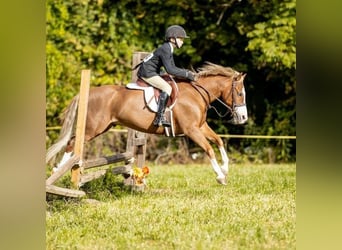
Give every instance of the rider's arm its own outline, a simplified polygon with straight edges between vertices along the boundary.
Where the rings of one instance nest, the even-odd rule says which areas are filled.
[[[191,80],[191,81],[194,80],[194,76],[193,73],[189,71],[184,69],[178,68],[175,64],[172,52],[171,53],[171,49],[168,43],[166,43],[161,47],[160,48],[160,58],[164,67],[167,72],[168,73],[177,77],[185,78]]]

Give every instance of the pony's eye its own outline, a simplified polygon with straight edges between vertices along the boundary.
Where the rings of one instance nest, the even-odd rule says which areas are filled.
[[[244,94],[241,92],[239,92],[238,95],[240,97]]]

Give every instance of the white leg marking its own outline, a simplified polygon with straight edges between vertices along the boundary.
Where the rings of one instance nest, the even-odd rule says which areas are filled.
[[[212,165],[212,167],[214,171],[217,175],[217,178],[225,178],[225,175],[223,174],[221,169],[218,164],[216,159],[210,159],[210,161]]]
[[[228,174],[229,168],[229,159],[225,150],[224,147],[219,147],[219,149],[220,151],[223,164],[221,167],[222,171],[225,176]]]
[[[58,166],[53,168],[53,172],[55,172],[59,170],[59,168],[60,168],[71,158],[72,152],[65,152],[63,156],[61,161],[56,165]]]

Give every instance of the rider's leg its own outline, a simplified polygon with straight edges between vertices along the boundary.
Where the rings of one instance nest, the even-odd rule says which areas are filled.
[[[159,101],[157,115],[153,123],[156,126],[160,126],[169,127],[172,125],[165,119],[164,114],[165,110],[167,102],[168,102],[169,96],[166,92],[162,91],[159,97]]]
[[[165,119],[164,114],[168,99],[171,94],[172,90],[172,88],[164,79],[159,76],[154,76],[150,78],[143,78],[143,80],[162,91],[159,97],[158,108],[157,115],[153,123],[154,123],[155,126],[162,126],[169,127],[172,125]]]

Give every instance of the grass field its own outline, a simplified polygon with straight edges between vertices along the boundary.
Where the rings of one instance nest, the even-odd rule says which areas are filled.
[[[90,202],[70,200],[54,200],[47,202],[46,229],[46,249],[204,249],[296,249],[296,164],[278,165],[239,165],[235,164],[230,167],[228,186],[221,186],[216,183],[214,173],[208,165],[195,165],[149,166],[151,171],[147,179],[149,187],[143,192],[131,192],[120,185],[122,176],[106,177],[84,187],[91,198],[96,198],[97,202]]]

